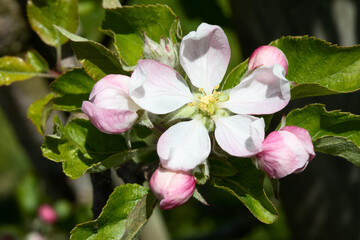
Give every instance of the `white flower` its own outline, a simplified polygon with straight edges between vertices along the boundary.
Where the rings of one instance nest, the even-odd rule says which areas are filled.
[[[218,92],[218,87],[224,76],[230,59],[230,47],[224,31],[218,26],[202,23],[197,30],[186,35],[181,42],[179,55],[180,63],[190,80],[193,86],[200,90],[195,93],[191,93],[185,81],[180,74],[168,66],[152,60],[141,60],[131,77],[129,88],[129,94],[133,101],[142,108],[154,114],[167,114],[184,106],[192,108],[192,120],[178,123],[172,126],[162,134],[157,145],[157,151],[163,166],[169,169],[187,171],[192,169],[206,160],[211,150],[211,142],[208,132],[214,130],[216,140],[220,147],[231,155],[242,157],[252,156],[261,151],[262,143],[264,136],[264,119],[253,117],[248,114],[271,114],[284,108],[290,99],[290,85],[284,76],[284,68],[277,64],[270,67],[259,67],[252,71],[233,89],[223,92]]]

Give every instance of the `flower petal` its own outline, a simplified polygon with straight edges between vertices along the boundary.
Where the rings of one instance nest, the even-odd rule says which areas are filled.
[[[193,85],[199,88],[203,88],[207,94],[211,93],[215,86],[219,85],[223,78],[227,68],[230,58],[230,47],[226,36],[223,30],[218,26],[202,23],[198,28],[196,32],[194,31],[191,32],[183,38],[180,47],[180,63],[190,79]]]
[[[84,101],[82,105],[82,111],[87,115],[94,126],[104,133],[115,134],[124,132],[131,128],[138,116],[136,111],[116,109],[108,109],[102,108],[88,101]]]
[[[284,76],[284,68],[277,64],[272,67],[260,67],[254,70],[249,76],[244,79],[235,87],[229,92],[229,100],[219,104],[219,107],[227,108],[233,112],[239,114],[271,114],[280,110],[286,106],[290,99],[290,83]]]
[[[314,149],[311,136],[307,130],[303,128],[295,126],[286,126],[282,128],[281,127],[280,131],[287,131],[292,133],[296,136],[297,136],[307,152],[309,153],[310,157],[309,161],[311,161],[315,156],[316,155]]]
[[[207,130],[200,120],[195,119],[190,121],[177,123],[171,127],[161,135],[157,144],[157,151],[162,165],[166,168],[173,170],[189,171],[206,160],[210,153],[211,147],[210,139]]]
[[[263,142],[263,150],[257,155],[255,159],[258,165],[272,178],[281,178],[286,176],[292,173],[299,172],[305,169],[311,157],[298,137],[294,134],[285,130],[283,131],[277,131],[271,132]]]
[[[173,69],[168,66],[152,60],[140,60],[136,68],[131,77],[129,88],[130,96],[136,104],[137,104],[142,108],[152,113],[159,114],[165,114],[173,111],[181,107],[185,104],[192,101],[194,97],[186,85],[185,80]]]
[[[242,115],[236,115],[228,117],[222,117],[214,118],[215,124],[215,137],[217,142],[222,149],[227,152],[231,155],[239,157],[248,157],[256,154],[261,151],[262,146],[262,142],[264,139],[264,132],[265,124],[263,118],[258,118],[250,116]]]
[[[113,74],[111,74],[106,76],[97,82],[94,86],[90,95],[89,99],[92,100],[94,97],[96,95],[102,91],[108,89],[116,89],[122,91],[127,94],[129,93],[128,89],[128,85],[130,80],[130,77],[123,75]]]

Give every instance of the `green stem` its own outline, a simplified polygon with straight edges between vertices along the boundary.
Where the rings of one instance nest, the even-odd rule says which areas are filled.
[[[63,70],[61,63],[62,57],[62,50],[61,45],[57,46],[56,47],[56,69],[58,72],[62,72]]]

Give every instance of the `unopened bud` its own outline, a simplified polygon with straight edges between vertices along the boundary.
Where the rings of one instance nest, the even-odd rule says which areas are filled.
[[[155,60],[169,66],[175,69],[179,62],[178,57],[178,49],[177,45],[172,42],[171,39],[167,38],[168,39],[161,38],[160,40],[160,44],[154,41],[147,36],[145,32],[144,33],[144,38],[143,55],[144,59],[150,59]]]
[[[115,134],[124,132],[131,128],[137,119],[138,116],[136,111],[140,109],[129,97],[129,93],[128,86],[130,78],[124,75],[118,75],[112,74],[104,77],[95,84],[90,95],[90,101],[84,101],[82,105],[82,111],[87,115],[94,126],[104,133]]]
[[[40,206],[38,210],[38,215],[41,220],[45,222],[50,224],[54,224],[57,220],[58,219],[57,214],[53,207],[47,204],[44,204]]]
[[[152,176],[150,180],[150,187],[154,194],[160,201],[160,208],[164,210],[171,209],[179,206],[183,204],[193,195],[195,188],[195,179],[190,173],[181,171],[174,171],[161,167],[159,167]]]
[[[311,161],[315,156],[315,154],[312,142],[311,137],[307,130],[296,126],[286,126],[278,131],[274,131],[269,134],[263,142],[262,145],[263,150],[254,157],[255,164],[262,169],[272,178],[281,178],[293,173],[297,173],[303,171],[306,167],[309,161]]]
[[[288,62],[286,57],[284,53],[279,49],[277,47],[265,45],[266,46],[261,46],[254,51],[251,55],[249,59],[248,66],[248,70],[252,70],[255,68],[263,66],[266,67],[270,67],[276,64],[281,65],[285,70],[285,75],[287,74],[288,68]]]

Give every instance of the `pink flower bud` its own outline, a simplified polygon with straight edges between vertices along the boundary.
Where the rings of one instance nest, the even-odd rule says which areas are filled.
[[[248,70],[251,70],[257,67],[263,66],[266,67],[270,67],[276,64],[283,66],[285,70],[285,75],[287,74],[288,68],[288,62],[286,57],[284,53],[279,49],[273,46],[272,46],[264,45],[266,46],[261,46],[254,51],[251,55],[249,59],[248,66]]]
[[[53,207],[47,204],[44,204],[40,206],[38,210],[38,214],[39,218],[45,222],[50,224],[54,224],[57,220],[57,214],[53,208]]]
[[[293,173],[297,173],[303,171],[307,165],[315,156],[315,154],[312,142],[311,137],[307,130],[294,126],[287,126],[277,131],[271,132],[262,143],[263,150],[255,156],[254,160],[256,164],[268,174],[272,178],[281,178]]]
[[[84,101],[82,105],[82,110],[89,118],[96,128],[105,133],[115,134],[124,132],[131,128],[138,116],[136,112],[139,108],[130,98],[128,94],[129,93],[128,86],[130,77],[123,75],[114,75],[108,75],[97,82],[94,86],[89,98],[91,101]]]
[[[190,173],[181,171],[174,171],[161,167],[159,167],[152,176],[150,180],[150,187],[155,195],[160,200],[160,208],[164,210],[171,209],[179,206],[183,204],[192,196],[195,189],[195,179]]]

